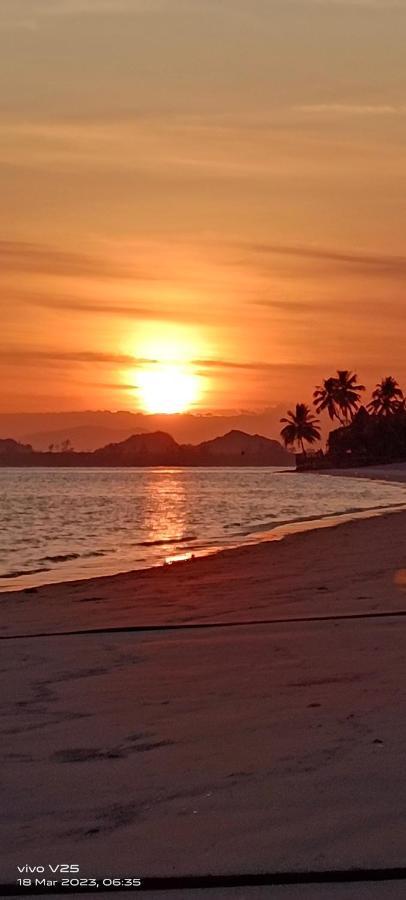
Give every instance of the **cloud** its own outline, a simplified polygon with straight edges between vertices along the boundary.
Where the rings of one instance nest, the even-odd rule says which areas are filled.
[[[73,299],[71,295],[46,295],[38,290],[6,288],[4,292],[8,300],[39,309],[48,310],[55,313],[73,313],[98,316],[116,317],[163,323],[178,323],[183,326],[187,325],[189,320],[192,325],[199,323],[207,325],[213,323],[213,306],[209,304],[199,304],[184,306],[175,306],[161,299],[142,304],[136,303],[109,302],[105,303],[96,300],[86,299]],[[215,310],[217,318],[221,315],[226,319],[230,314],[230,308],[217,302]]]
[[[130,355],[92,351],[66,351],[55,349],[25,348],[19,346],[17,347],[2,348],[1,356],[3,361],[10,363],[17,362],[20,364],[22,359],[27,364],[43,364],[47,362],[54,363],[74,363],[97,364],[120,365],[130,365],[134,366],[144,364],[151,361],[139,358],[135,358]]]
[[[275,256],[290,257],[294,259],[312,261],[317,264],[335,265],[344,270],[349,269],[377,275],[396,277],[403,277],[406,273],[406,256],[353,252],[335,251],[328,248],[293,245],[292,246],[267,243],[257,243],[249,245],[245,245],[249,251],[257,256]]]
[[[172,12],[176,9],[191,11],[187,0],[2,0],[0,15],[0,28],[7,30],[12,29],[35,30],[40,25],[46,22],[70,19],[86,16],[98,16],[102,15],[119,16],[150,15],[165,12]]]
[[[54,18],[69,17],[80,15],[113,14],[132,14],[164,11],[169,9],[174,0],[58,0],[58,3],[53,0],[30,0],[34,10],[38,10],[40,14]],[[178,0],[178,5],[185,5]]]
[[[4,241],[0,242],[0,266],[2,275],[9,273],[21,273],[44,274],[58,276],[112,279],[132,279],[137,276],[144,280],[147,276],[139,272],[134,268],[107,261],[99,257],[77,252],[70,252],[43,245],[19,241]]]
[[[247,361],[248,362],[219,359],[210,358],[212,359],[196,359],[192,361],[194,365],[202,368],[208,371],[214,369],[235,371],[233,370],[252,371],[276,371],[290,368],[294,369],[301,368],[305,369],[312,368],[312,365],[307,365],[284,363],[274,363]]]
[[[132,369],[153,365],[161,363],[158,359],[138,357],[127,354],[82,350],[71,350],[65,351],[56,349],[37,348],[25,349],[19,346],[3,348],[1,354],[2,361],[11,364],[21,365],[21,360],[27,365],[62,364],[66,363],[128,367]],[[257,361],[240,361],[210,358],[196,359],[190,361],[191,366],[208,372],[213,370],[234,371],[272,372],[289,369],[295,370],[300,369],[307,370],[315,366],[312,365],[291,363],[272,363]]]
[[[152,305],[143,306],[131,304],[123,304],[119,303],[106,305],[98,302],[80,300],[76,301],[69,296],[45,297],[40,292],[12,291],[12,297],[32,306],[58,312],[68,312],[87,313],[99,315],[118,316],[128,318],[148,319],[161,321],[166,320],[185,321],[185,309],[167,309],[154,309]]]
[[[312,300],[307,300],[302,301],[292,300],[287,298],[282,300],[275,299],[267,297],[260,297],[253,300],[254,305],[267,308],[287,314],[303,314],[308,315],[319,314],[326,311],[326,303],[323,299],[318,301]]]
[[[293,107],[294,112],[307,115],[326,116],[362,117],[403,116],[406,114],[406,105],[386,104],[346,103],[322,103],[318,104],[306,104]]]
[[[161,114],[146,114],[143,110],[112,111],[107,107],[102,116],[95,114],[86,121],[81,117],[47,121],[4,119],[0,126],[0,161],[14,170],[18,168],[60,173],[66,176],[72,172],[89,173],[92,178],[112,171],[116,178],[141,177],[144,181],[148,178],[198,182],[202,178],[225,181],[249,179],[272,175],[296,174],[291,161],[268,153],[261,141],[254,155],[243,150],[251,144],[255,130],[268,135],[281,132],[282,124],[277,117],[265,118],[241,115],[233,117],[229,115],[181,116],[172,111],[165,116]],[[310,171],[314,169],[314,162],[310,159]],[[303,160],[302,165],[306,168],[309,164]]]
[[[385,12],[392,9],[404,10],[404,0],[302,0],[302,4],[307,5],[313,5],[323,7],[327,9],[336,7],[337,8],[341,7],[344,9],[349,7],[381,10]],[[297,5],[297,0],[290,0],[288,1]]]
[[[98,389],[114,390],[115,391],[126,392],[130,391],[133,393],[139,392],[140,388],[134,383],[102,382],[86,382],[87,387],[94,387]]]

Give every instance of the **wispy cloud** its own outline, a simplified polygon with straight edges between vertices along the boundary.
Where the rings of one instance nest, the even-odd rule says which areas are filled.
[[[39,11],[40,14],[52,17],[70,17],[84,14],[91,15],[109,13],[117,14],[124,13],[144,13],[167,10],[173,5],[173,0],[56,0],[29,0],[25,0],[25,5]],[[179,0],[175,0],[175,5],[186,6]]]
[[[144,280],[153,276],[142,273],[134,267],[127,266],[121,263],[115,263],[91,254],[61,250],[54,247],[20,241],[8,241],[2,240],[0,244],[0,264],[1,274],[12,273],[22,273],[45,274],[55,276],[113,279],[133,279],[138,276]]]
[[[327,9],[349,7],[384,10],[393,9],[404,9],[404,0],[252,0],[248,5],[247,0],[2,0],[2,20],[15,22],[49,18],[53,19],[72,18],[85,15],[135,15],[144,14],[149,15],[154,13],[184,11],[190,14],[194,12],[205,11],[210,13],[223,12],[230,14],[235,12],[256,13],[264,13],[270,8],[291,6],[301,8],[316,6]]]
[[[0,160],[4,165],[48,171],[57,171],[62,174],[81,171],[101,175],[106,172],[113,172],[115,176],[128,177],[128,173],[138,173],[144,180],[148,178],[194,180],[202,178],[225,181],[240,180],[287,174],[295,178],[297,170],[297,147],[290,149],[284,143],[284,155],[271,154],[269,144],[276,131],[281,139],[283,113],[273,116],[228,115],[180,116],[170,112],[167,116],[146,114],[136,110],[113,114],[107,109],[103,117],[34,121],[30,120],[4,119],[0,126]],[[314,161],[302,159],[301,169],[314,169]],[[264,137],[255,147],[255,134],[258,130]]]
[[[385,12],[392,9],[404,9],[404,0],[299,0],[302,6],[313,5],[326,8],[345,8],[349,7],[381,10]],[[289,0],[290,3],[298,4],[298,0]]]
[[[44,24],[83,17],[110,16],[118,17],[123,16],[132,17],[140,15],[153,15],[166,12],[173,12],[177,10],[193,11],[191,4],[186,0],[2,0],[0,12],[0,30],[35,30]]]
[[[289,257],[299,260],[313,261],[316,265],[333,265],[343,270],[357,270],[365,273],[369,272],[378,275],[397,277],[403,277],[406,273],[406,256],[353,252],[335,251],[328,248],[294,245],[293,246],[268,243],[257,243],[246,246],[249,253],[264,257]]]
[[[22,360],[25,364],[43,366],[47,363],[61,365],[68,363],[76,364],[118,366],[134,369],[159,364],[161,360],[149,358],[132,356],[128,354],[83,350],[72,350],[64,351],[57,348],[22,348],[18,346],[11,346],[2,348],[1,356],[3,362],[20,365]],[[236,371],[271,372],[286,368],[297,369],[297,363],[271,363],[259,361],[242,361],[217,358],[197,358],[190,361],[190,365],[202,371],[208,372],[216,370],[229,371]],[[302,364],[298,367],[305,369],[311,368],[311,365]]]
[[[204,370],[209,371],[217,370],[267,372],[277,371],[283,368],[297,368],[297,364],[283,363],[272,363],[257,361],[242,361],[219,359],[196,359],[192,361],[194,365]],[[311,365],[304,365],[300,368],[311,368]]]
[[[300,105],[293,107],[293,111],[300,114],[322,117],[324,116],[349,117],[371,117],[404,116],[406,113],[406,105],[398,104],[348,103],[317,103]]]
[[[326,308],[326,303],[322,300],[304,299],[306,300],[293,300],[286,298],[281,300],[272,298],[262,297],[258,297],[253,300],[254,305],[266,308],[272,311],[280,312],[284,314],[285,319],[292,314],[296,316],[301,314],[308,315],[321,314]]]
[[[7,290],[7,296],[26,304],[41,309],[45,309],[55,312],[68,312],[115,317],[121,317],[131,319],[165,322],[172,321],[184,324],[187,317],[187,310],[183,307],[165,306],[161,303],[157,307],[153,302],[143,305],[132,303],[105,303],[89,300],[75,300],[70,296],[44,296],[43,292],[26,290]],[[193,321],[205,321],[212,316],[210,311],[201,311],[197,309],[193,314]]]
[[[24,348],[20,346],[3,347],[1,352],[2,360],[10,363],[23,361],[27,364],[35,364],[42,365],[47,362],[52,363],[83,363],[88,364],[131,365],[144,364],[146,360],[134,358],[130,355],[93,351],[65,351],[57,349]]]

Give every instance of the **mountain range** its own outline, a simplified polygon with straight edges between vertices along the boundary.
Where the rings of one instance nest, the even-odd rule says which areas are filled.
[[[283,466],[294,464],[294,457],[277,441],[258,435],[253,435],[237,430],[231,430],[227,434],[196,445],[188,444],[179,444],[166,432],[158,431],[151,433],[135,434],[122,441],[110,443],[93,451],[76,451],[67,447],[59,451],[35,451],[30,444],[24,444],[12,439],[0,439],[0,466],[43,466],[64,467],[85,466],[89,467],[140,466]]]
[[[86,411],[13,413],[0,412],[0,438],[7,438],[11,435],[20,442],[32,445],[35,450],[48,450],[51,444],[54,450],[58,449],[68,440],[76,451],[91,451],[113,442],[120,442],[135,434],[160,431],[169,432],[179,444],[195,444],[212,439],[234,430],[271,437],[280,431],[280,419],[286,412],[286,406],[280,405],[258,412],[239,411],[234,413],[218,412],[208,413],[150,414],[128,411],[90,410]]]

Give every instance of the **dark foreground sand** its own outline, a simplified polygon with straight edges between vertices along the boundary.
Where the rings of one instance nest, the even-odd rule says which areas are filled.
[[[335,885],[324,884],[319,886],[315,885],[278,887],[270,886],[221,889],[200,890],[165,891],[127,894],[123,893],[109,895],[118,897],[143,897],[149,900],[270,900],[326,900],[404,900],[405,894],[405,882],[395,882]],[[104,894],[82,894],[81,897],[85,896],[92,900],[108,895]],[[79,895],[69,894],[71,898]],[[51,896],[46,894],[41,897]]]
[[[397,882],[383,882],[377,883],[334,885],[329,884],[300,886],[270,886],[221,889],[177,890],[141,893],[137,892],[112,894],[88,893],[79,895],[70,893],[70,897],[87,897],[91,900],[105,896],[128,897],[143,897],[149,900],[270,900],[326,900],[404,900],[405,894],[405,881]],[[49,894],[40,894],[40,897],[53,896]]]
[[[3,800],[0,813],[1,880],[13,880],[18,863],[80,862],[82,875],[153,875],[227,873],[354,866],[392,866],[405,864],[406,779],[403,772],[406,749],[406,616],[258,624],[258,620],[398,611],[406,607],[406,512],[386,516],[292,536],[279,543],[262,544],[153,571],[46,587],[33,593],[1,595],[0,604],[1,633],[26,635],[123,625],[245,621],[254,623],[233,627],[150,632],[71,635],[1,641],[2,698],[1,715],[1,775]],[[401,897],[400,884],[211,891],[209,897],[272,897],[292,900]]]

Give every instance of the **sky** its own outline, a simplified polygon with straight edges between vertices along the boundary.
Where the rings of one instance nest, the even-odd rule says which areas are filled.
[[[310,402],[314,386],[338,368],[354,368],[368,388],[391,373],[406,387],[405,332],[406,71],[404,64],[406,1],[377,0],[2,0],[0,7],[0,273],[2,320],[0,335],[1,412],[101,409],[140,410],[164,381],[148,382],[160,370],[168,388],[196,412],[259,410],[281,403]]]

